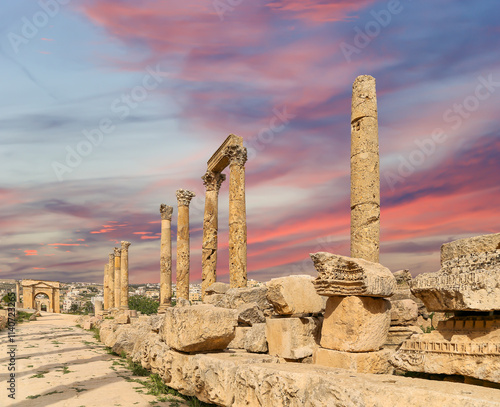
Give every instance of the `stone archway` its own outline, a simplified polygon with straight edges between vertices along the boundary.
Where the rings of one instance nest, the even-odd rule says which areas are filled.
[[[59,291],[60,287],[60,283],[58,282],[39,280],[22,280],[23,294],[23,308],[41,310],[42,304],[46,307],[48,312],[60,313],[60,295]]]

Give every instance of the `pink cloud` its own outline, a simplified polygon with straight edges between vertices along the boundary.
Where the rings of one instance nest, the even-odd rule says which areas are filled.
[[[37,250],[24,250],[26,256],[34,256],[38,255],[38,254]]]

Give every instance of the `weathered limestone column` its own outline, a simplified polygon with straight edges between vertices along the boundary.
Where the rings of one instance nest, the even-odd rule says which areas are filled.
[[[202,299],[204,298],[206,288],[216,281],[217,250],[218,238],[218,196],[221,184],[226,178],[225,174],[211,172],[207,172],[202,178],[204,184],[206,188],[205,207],[203,229],[202,258]]]
[[[97,316],[102,315],[103,307],[103,302],[99,300],[95,300],[94,305],[94,315]]]
[[[247,148],[235,145],[227,147],[224,154],[228,157],[230,164],[229,207],[229,257],[230,287],[246,287],[247,283],[247,235],[246,214],[245,191],[245,164],[247,160]]]
[[[128,309],[129,283],[128,255],[128,249],[131,243],[126,241],[121,241],[121,267],[120,265],[121,273],[121,294],[120,309]]]
[[[106,311],[114,307],[115,299],[114,301],[115,295],[114,296],[115,284],[115,279],[114,258],[114,253],[110,253],[109,255],[108,266],[108,282],[109,286],[108,303],[108,308],[106,308]]]
[[[19,281],[16,281],[16,305],[15,303],[16,308],[21,308],[20,295],[20,285]]]
[[[379,259],[380,211],[380,185],[379,162],[378,123],[375,79],[367,75],[357,77],[353,85],[351,121],[351,238],[350,245],[352,258],[359,258],[377,263]]]
[[[174,207],[161,204],[160,208],[161,220],[161,254],[160,261],[160,305],[158,309],[158,313],[165,313],[167,308],[171,306],[172,288],[172,253],[171,230],[171,219]]]
[[[114,272],[115,277],[114,286],[114,308],[120,308],[121,304],[121,248],[114,248],[114,268],[115,274]]]
[[[176,287],[177,291],[176,296],[177,300],[181,298],[189,300],[189,282],[190,260],[190,247],[189,224],[189,205],[191,200],[195,195],[193,192],[181,189],[179,189],[176,193],[178,202],[177,249],[177,279]]]
[[[103,292],[103,305],[106,310],[109,308],[109,266],[107,263],[104,267],[104,271]]]

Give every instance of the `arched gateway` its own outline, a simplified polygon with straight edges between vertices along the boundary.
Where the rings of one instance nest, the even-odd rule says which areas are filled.
[[[36,280],[22,280],[23,296],[23,308],[32,309],[42,309],[42,305],[45,305],[46,310],[49,312],[60,313],[60,296],[59,292],[60,286],[59,282]],[[46,296],[46,299],[42,298]],[[46,295],[39,295],[44,294]]]

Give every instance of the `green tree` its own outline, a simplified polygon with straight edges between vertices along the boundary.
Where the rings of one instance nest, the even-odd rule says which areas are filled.
[[[70,312],[77,312],[78,310],[78,304],[76,303],[72,303],[71,307],[70,308]]]
[[[94,307],[91,301],[87,301],[84,306],[83,308],[83,312],[86,314],[93,313],[94,311]]]
[[[144,314],[148,315],[153,314],[158,312],[159,302],[145,296],[138,295],[134,295],[129,297],[129,309],[138,311]]]

